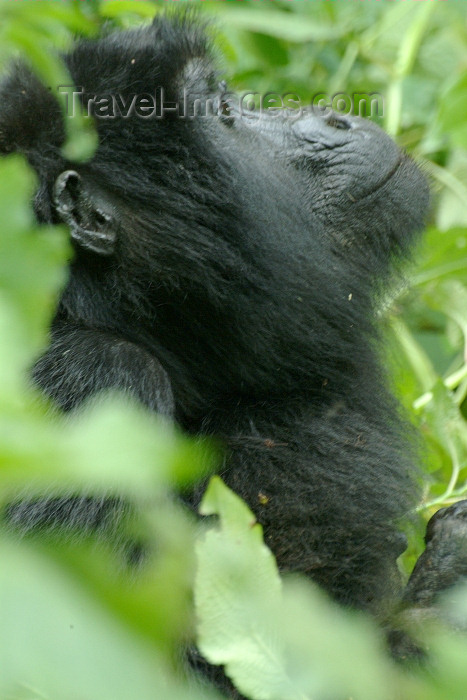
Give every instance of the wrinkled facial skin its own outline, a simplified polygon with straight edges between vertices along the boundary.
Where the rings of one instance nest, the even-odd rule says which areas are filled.
[[[23,153],[39,176],[34,208],[39,222],[65,222],[75,251],[51,327],[50,343],[32,370],[34,382],[64,411],[75,410],[104,390],[119,389],[155,412],[164,414],[195,435],[213,435],[226,446],[221,477],[251,506],[282,571],[303,571],[344,604],[375,611],[379,616],[398,597],[400,584],[396,560],[406,544],[396,525],[417,502],[417,459],[398,407],[388,392],[379,360],[376,305],[411,252],[428,210],[428,187],[419,169],[378,126],[360,118],[305,113],[297,120],[284,115],[241,114],[225,102],[203,27],[188,15],[157,16],[152,26],[79,42],[64,59],[84,102],[115,94],[126,104],[135,96],[163,91],[167,102],[209,100],[221,109],[209,115],[184,118],[172,111],[159,118],[143,118],[137,114],[106,119],[94,112],[99,145],[92,159],[83,165],[70,162],[62,156],[65,128],[58,100],[24,65],[15,65],[0,85],[0,154]],[[8,517],[25,531],[81,523],[87,531],[109,521],[113,504],[96,509],[93,500],[73,496],[11,506]],[[189,505],[196,508],[203,486],[184,496]]]
[[[373,194],[395,175],[407,159],[388,135],[370,121],[358,117],[342,116],[332,113],[322,117],[311,111],[302,114],[298,119],[263,116],[261,120],[253,114],[238,115],[236,119],[245,127],[258,131],[262,139],[269,141],[278,153],[284,154],[289,161],[310,174],[309,202],[317,211],[325,199],[331,195],[331,201],[327,208],[349,209],[349,202],[356,202]],[[425,189],[412,164],[410,174],[417,180],[413,184]],[[324,190],[318,205],[317,193]],[[396,187],[395,180],[391,186]]]

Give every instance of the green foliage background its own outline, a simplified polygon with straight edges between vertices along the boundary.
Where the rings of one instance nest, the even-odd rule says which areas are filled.
[[[198,641],[207,658],[224,666],[242,692],[255,700],[347,698],[464,700],[467,695],[467,641],[438,629],[422,629],[434,662],[431,670],[400,671],[385,656],[379,636],[370,621],[337,609],[309,584],[281,580],[247,508],[216,479],[212,481],[203,506],[205,513],[219,515],[220,526],[203,534],[166,497],[171,486],[185,484],[215,463],[215,448],[190,441],[139,409],[112,397],[73,420],[59,418],[27,384],[24,373],[46,341],[46,330],[69,252],[65,229],[36,227],[29,205],[35,179],[22,160],[15,156],[0,160],[0,499],[6,504],[17,492],[66,493],[78,488],[89,494],[118,493],[138,502],[140,515],[124,512],[119,533],[107,533],[107,542],[89,542],[84,535],[71,547],[53,537],[35,542],[0,536],[0,699],[209,699],[214,693],[188,678],[175,650],[196,633],[192,608],[195,597]],[[433,201],[428,230],[407,273],[407,283],[386,300],[380,321],[386,326],[386,362],[399,396],[423,437],[424,494],[411,530],[411,546],[400,565],[407,574],[421,549],[425,521],[436,508],[453,502],[467,493],[467,94],[467,8],[463,1],[417,2],[410,0],[191,0],[220,29],[216,44],[232,89],[297,93],[305,103],[317,92],[380,92],[386,100],[382,125],[421,163],[432,184]],[[94,35],[105,21],[122,28],[137,25],[175,3],[128,0],[4,1],[0,2],[0,68],[21,53],[48,85],[63,84],[67,79],[51,48],[65,49],[75,35]],[[157,554],[136,577],[122,564],[130,539],[153,543]],[[93,131],[82,121],[69,126],[68,155],[83,159],[93,150]],[[457,622],[465,624],[467,596],[460,592],[454,607]]]

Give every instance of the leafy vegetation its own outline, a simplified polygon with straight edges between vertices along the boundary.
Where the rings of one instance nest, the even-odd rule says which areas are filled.
[[[3,533],[0,537],[0,698],[20,700],[36,698],[208,700],[216,694],[188,679],[175,651],[181,642],[197,634],[201,650],[211,662],[223,664],[240,690],[254,700],[323,700],[328,698],[434,700],[463,700],[467,693],[467,640],[437,627],[420,629],[433,661],[431,671],[397,669],[384,653],[380,635],[369,619],[336,608],[310,583],[281,579],[249,509],[215,477],[201,506],[204,514],[218,516],[218,526],[201,532],[166,495],[172,486],[186,484],[215,462],[215,447],[191,442],[157,419],[113,396],[75,420],[59,418],[27,384],[25,372],[46,339],[46,330],[69,252],[64,229],[36,226],[29,202],[34,178],[19,156],[0,160],[0,499],[5,504],[20,491],[67,493],[78,486],[90,494],[119,493],[140,504],[139,514],[124,513],[123,532],[116,541],[89,542],[85,535],[68,547],[66,541],[18,541]],[[420,550],[425,521],[432,511],[467,494],[467,119],[467,12],[464,3],[373,2],[206,2],[199,2],[200,11],[213,18],[222,30],[217,46],[236,89],[255,92],[296,93],[305,102],[318,92],[379,92],[385,99],[384,127],[419,160],[432,181],[434,195],[429,227],[404,284],[385,302],[381,317],[387,328],[387,363],[401,399],[423,435],[425,491],[411,531],[411,546],[401,565],[407,573]],[[162,1],[12,2],[0,2],[0,66],[20,51],[48,85],[66,83],[63,67],[49,49],[66,47],[74,34],[93,35],[105,21],[125,28],[148,20],[168,4]],[[141,538],[158,553],[137,576],[127,573],[122,563],[129,542]],[[93,134],[86,124],[72,122],[67,145],[71,156],[86,158],[92,152]],[[451,613],[462,628],[467,618],[467,594],[461,590],[451,604]],[[194,595],[197,625],[191,606]]]

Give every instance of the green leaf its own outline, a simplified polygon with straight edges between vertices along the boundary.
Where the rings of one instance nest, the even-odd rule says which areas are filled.
[[[265,12],[253,9],[237,9],[222,7],[221,20],[234,27],[252,32],[257,32],[293,42],[334,40],[346,34],[347,28],[334,23],[326,23],[314,20],[310,17],[269,10]]]
[[[139,17],[148,18],[153,18],[159,9],[153,2],[136,2],[133,0],[107,0],[100,8],[100,14],[102,17],[115,18],[121,17],[123,15],[129,13],[138,15]]]
[[[242,500],[226,487],[217,476],[211,480],[200,509],[203,515],[217,514],[220,519],[220,527],[206,532],[196,546],[198,567],[195,586],[195,602],[198,619],[198,641],[201,652],[214,664],[222,664],[241,692],[256,700],[279,698],[283,700],[298,700],[304,696],[295,689],[286,671],[278,612],[281,606],[281,584],[274,557],[262,542],[262,529]]]
[[[45,326],[49,319],[58,289],[65,279],[62,265],[68,253],[67,243],[60,229],[38,228],[34,223],[30,202],[35,179],[21,156],[10,156],[0,160],[0,218],[1,224],[0,247],[0,326],[1,330],[0,363],[0,380],[2,387],[0,402],[8,400],[9,392],[6,387],[18,386],[22,374],[45,339]]]
[[[1,540],[0,545],[0,697],[15,700],[132,700],[156,700],[206,700],[214,696],[206,689],[191,688],[173,680],[173,675],[164,663],[156,646],[129,631],[127,627],[111,616],[74,580],[51,561],[25,547]]]
[[[170,423],[157,416],[151,415],[140,406],[131,404],[127,398],[123,405],[113,397],[99,401],[69,421],[58,416],[52,421],[48,421],[46,416],[36,415],[27,404],[25,413],[11,414],[11,410],[0,423],[0,485],[22,487],[33,483],[37,494],[53,482],[56,494],[84,489],[89,494],[116,493],[144,500],[159,493],[161,488],[172,484],[185,485],[213,470],[216,453],[206,441],[190,439],[183,435]]]
[[[455,83],[443,96],[439,103],[440,107],[438,115],[438,125],[441,131],[448,136],[452,144],[467,148],[467,123],[465,119],[467,112],[467,75],[461,74]],[[462,114],[464,118],[460,118]]]

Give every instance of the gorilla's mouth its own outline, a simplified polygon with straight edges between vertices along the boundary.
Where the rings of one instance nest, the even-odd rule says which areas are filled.
[[[422,170],[410,156],[401,151],[397,159],[380,179],[370,186],[357,197],[353,196],[350,190],[345,193],[359,212],[372,211],[375,221],[384,222],[391,222],[391,226],[398,226],[403,229],[418,230],[423,227],[429,204],[429,189]]]
[[[354,198],[350,192],[348,194],[350,199],[355,202],[359,202],[377,193],[382,189],[397,175],[405,161],[409,160],[407,156],[401,152],[398,158],[395,162],[381,179],[375,183],[367,190],[362,194]]]

